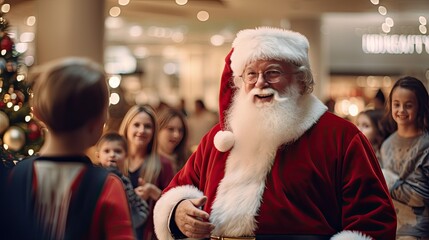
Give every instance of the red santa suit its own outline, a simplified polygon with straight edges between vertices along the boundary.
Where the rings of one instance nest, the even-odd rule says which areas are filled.
[[[283,145],[276,147],[272,153],[255,157],[246,153],[239,139],[234,139],[234,131],[226,131],[224,124],[224,113],[230,106],[235,89],[231,87],[231,55],[235,48],[227,57],[221,84],[220,103],[220,123],[210,130],[202,140],[197,150],[164,191],[155,208],[155,231],[159,239],[172,239],[169,229],[169,222],[175,218],[171,216],[172,210],[180,200],[207,196],[208,200],[202,209],[210,214],[210,222],[216,226],[212,233],[217,236],[251,236],[278,235],[280,239],[287,239],[287,235],[319,235],[334,239],[364,239],[391,240],[395,238],[396,217],[383,176],[370,144],[361,132],[352,123],[326,111],[327,107],[311,94],[304,94],[299,101],[299,112],[293,113],[300,121],[285,134]]]

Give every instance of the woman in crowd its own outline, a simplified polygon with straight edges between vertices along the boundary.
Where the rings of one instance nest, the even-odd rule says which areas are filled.
[[[388,116],[391,123],[395,130],[386,140],[382,145],[381,150],[381,159],[383,166],[383,172],[396,210],[398,223],[397,226],[397,239],[403,240],[429,239],[429,123],[429,99],[427,90],[421,81],[413,77],[408,76],[398,80],[394,85],[390,93],[388,101]]]
[[[159,128],[158,141],[158,151],[161,157],[168,159],[173,165],[175,172],[176,172],[182,168],[186,161],[188,156],[187,146],[188,132],[188,128],[185,116],[180,111],[173,108],[167,108],[159,112],[158,117]]]
[[[137,230],[137,235],[138,239],[156,239],[154,234],[153,225],[153,209],[154,203],[158,200],[161,195],[161,191],[166,187],[174,175],[172,164],[167,159],[159,158],[157,151],[157,133],[158,129],[156,115],[154,109],[148,105],[135,105],[128,110],[122,121],[118,132],[127,139],[128,145],[128,157],[125,164],[129,172],[129,177],[135,190],[138,195],[149,203],[150,212],[148,220],[141,228]]]

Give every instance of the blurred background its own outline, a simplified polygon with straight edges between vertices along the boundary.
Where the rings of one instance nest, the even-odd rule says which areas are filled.
[[[427,87],[429,80],[429,37],[428,32],[429,4],[426,0],[240,0],[11,0],[1,1],[1,11],[9,26],[5,31],[15,45],[19,68],[24,77],[26,71],[39,64],[65,55],[82,55],[90,57],[102,63],[109,74],[109,83],[111,88],[110,127],[117,128],[123,115],[132,104],[148,103],[156,107],[164,103],[173,106],[179,106],[182,102],[187,112],[193,112],[195,99],[202,99],[209,110],[217,112],[219,82],[224,64],[224,58],[230,50],[232,41],[239,30],[261,26],[282,27],[303,33],[310,40],[310,61],[316,80],[314,94],[327,103],[336,114],[352,120],[362,109],[374,107],[374,98],[378,92],[387,96],[394,81],[403,75],[412,75],[422,80]]]

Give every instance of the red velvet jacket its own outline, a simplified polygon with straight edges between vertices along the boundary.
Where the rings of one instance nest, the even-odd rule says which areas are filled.
[[[333,235],[344,230],[351,230],[358,231],[379,240],[390,240],[395,238],[396,222],[396,216],[380,168],[370,145],[364,136],[353,124],[330,113],[326,112],[313,127],[306,131],[302,137],[292,144],[283,147],[278,150],[273,166],[266,179],[265,188],[262,198],[262,203],[255,218],[257,223],[256,234],[310,234]],[[217,151],[213,145],[213,138],[220,129],[218,124],[202,140],[198,149],[191,157],[185,166],[174,178],[159,201],[159,212],[155,212],[155,227],[164,236],[169,236],[167,225],[169,211],[180,199],[196,197],[206,195],[209,199],[203,210],[211,213],[217,190],[220,182],[224,177],[225,167],[229,152],[224,153]],[[190,186],[195,186],[201,193],[200,195]]]
[[[234,135],[234,129],[225,129],[225,115],[231,104],[234,93],[238,88],[232,88],[233,73],[231,69],[231,51],[226,58],[220,86],[219,106],[220,124],[216,125],[201,141],[198,148],[164,191],[154,210],[155,231],[159,239],[172,239],[169,228],[172,210],[180,200],[207,196],[208,200],[203,209],[210,214],[210,222],[216,226],[212,233],[218,236],[274,235],[320,235],[333,236],[334,240],[365,239],[390,240],[395,239],[396,223],[396,215],[380,167],[370,144],[354,124],[326,111],[326,106],[312,95],[302,95],[297,103],[298,113],[293,113],[295,119],[300,119],[284,135],[285,142],[292,142],[266,154],[246,153],[246,149]],[[227,135],[236,141],[230,145],[223,143],[234,142]]]

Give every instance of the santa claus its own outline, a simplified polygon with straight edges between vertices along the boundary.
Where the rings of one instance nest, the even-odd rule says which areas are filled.
[[[239,239],[365,239],[390,240],[395,238],[396,217],[382,173],[370,144],[362,133],[351,123],[326,111],[327,107],[311,93],[314,83],[308,59],[308,39],[299,33],[277,28],[262,27],[239,31],[227,58],[221,81],[220,100],[220,123],[210,130],[202,140],[198,148],[164,191],[154,209],[155,232],[160,240],[183,238]]]

